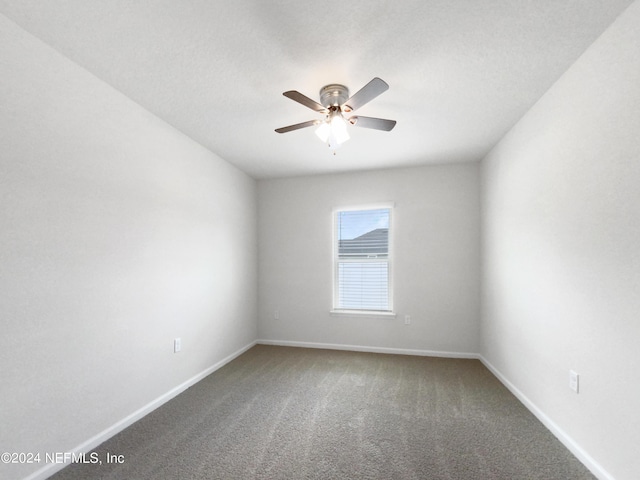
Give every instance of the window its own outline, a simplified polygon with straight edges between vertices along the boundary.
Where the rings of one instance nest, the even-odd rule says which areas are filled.
[[[352,210],[339,210],[335,212],[334,247],[334,310],[342,311],[390,313],[392,309],[392,298],[390,284],[391,251],[390,246],[391,206]]]

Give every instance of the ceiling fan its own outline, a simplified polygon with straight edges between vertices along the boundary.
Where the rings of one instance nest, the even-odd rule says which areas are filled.
[[[390,86],[380,78],[376,77],[349,98],[349,88],[340,84],[332,84],[324,86],[320,91],[320,103],[294,90],[284,92],[283,95],[319,113],[325,115],[324,119],[308,121],[276,129],[277,133],[285,133],[304,128],[319,125],[316,135],[331,148],[335,149],[350,138],[347,129],[347,123],[360,127],[386,131],[391,131],[396,124],[396,120],[391,120],[361,116],[352,116],[345,120],[342,113],[350,113],[361,107],[387,90]]]

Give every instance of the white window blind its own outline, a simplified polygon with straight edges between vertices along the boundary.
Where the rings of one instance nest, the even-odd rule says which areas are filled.
[[[390,252],[389,245],[391,208],[376,208],[370,209],[337,211],[335,219],[335,279],[334,308],[338,310],[352,310],[389,312],[391,308],[390,281]]]

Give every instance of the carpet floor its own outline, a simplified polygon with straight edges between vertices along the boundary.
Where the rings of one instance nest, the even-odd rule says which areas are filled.
[[[54,480],[121,479],[141,480],[176,479],[290,479],[533,480],[594,480],[589,471],[477,360],[409,356],[257,345],[248,351],[95,449],[101,460],[107,453],[121,455],[124,463],[72,464],[53,476]]]

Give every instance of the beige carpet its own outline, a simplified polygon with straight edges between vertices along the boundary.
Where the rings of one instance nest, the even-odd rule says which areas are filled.
[[[103,459],[106,452],[124,456],[124,464],[71,465],[53,477],[57,480],[70,479],[376,479],[482,480],[487,479],[535,479],[546,480],[595,479],[588,471],[479,361],[266,346],[258,345],[94,450]]]

